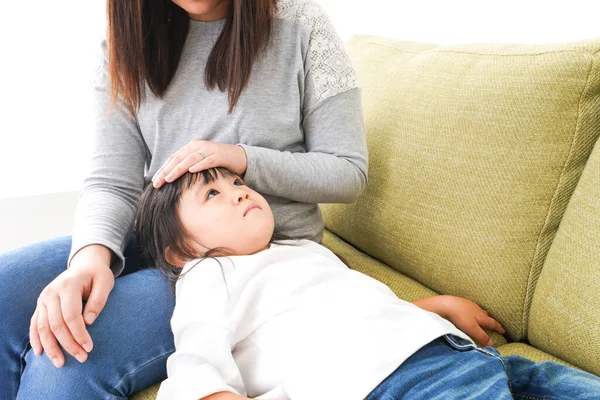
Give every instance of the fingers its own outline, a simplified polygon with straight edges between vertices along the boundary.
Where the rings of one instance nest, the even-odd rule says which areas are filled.
[[[41,343],[37,328],[38,315],[38,311],[39,305],[35,311],[31,319],[30,324],[29,333],[30,343],[32,348],[37,356],[41,354],[43,349]]]
[[[492,329],[500,333],[500,334],[504,334],[505,332],[504,328],[494,319],[486,315],[485,317],[478,318],[478,323],[479,321],[480,326]]]
[[[217,158],[217,154],[213,154],[198,162],[193,165],[189,168],[189,172],[197,172],[212,168],[216,165]]]
[[[104,307],[110,292],[114,285],[114,281],[103,279],[95,279],[92,283],[91,292],[89,296],[83,313],[85,320],[88,325],[92,324]]]
[[[199,151],[195,151],[197,152],[192,153],[181,162],[173,168],[171,172],[166,175],[165,180],[169,182],[173,181],[180,177],[181,175],[189,170],[191,166],[195,165],[204,161],[208,158],[205,154]],[[209,157],[215,157],[213,155]]]
[[[86,351],[84,352],[90,352],[93,347],[93,342],[85,326],[81,311],[82,309],[82,299],[80,294],[74,291],[69,291],[62,295],[60,297],[62,312],[67,328],[78,345]],[[70,350],[60,338],[58,338],[60,342],[67,351],[81,362],[82,362],[80,358],[86,359],[87,355],[81,353],[79,357]]]
[[[171,182],[177,179],[193,165],[201,161],[206,158],[206,154],[198,150],[194,151],[185,146],[185,153],[181,152],[176,154],[156,173],[152,179],[155,187],[157,188],[166,182]]]
[[[62,353],[57,344],[55,336],[52,334],[48,318],[46,306],[41,302],[38,307],[37,330],[40,338],[41,344],[46,354],[57,368],[60,368],[64,362],[64,358]]]
[[[51,332],[66,352],[72,355],[80,362],[84,362],[87,358],[87,353],[75,340],[65,321],[62,308],[61,300],[60,296],[52,296],[47,298],[45,303]],[[63,355],[57,345],[57,349],[61,356]],[[74,319],[73,315],[69,313],[69,318]],[[54,349],[52,348],[49,352],[53,354]]]
[[[180,150],[169,158],[165,164],[156,172],[152,179],[154,187],[158,188],[165,183],[165,176],[170,173],[175,166],[183,159],[181,153],[180,155],[181,150]]]
[[[491,339],[483,329],[478,325],[474,326],[472,332],[470,332],[473,339],[475,339],[480,345],[485,346],[491,346],[493,343]]]

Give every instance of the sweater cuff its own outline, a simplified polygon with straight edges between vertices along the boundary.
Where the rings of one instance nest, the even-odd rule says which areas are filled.
[[[243,148],[246,154],[247,162],[246,170],[242,177],[241,177],[246,185],[253,188],[255,187],[255,183],[254,179],[256,175],[256,167],[257,169],[256,163],[257,155],[256,148],[242,143],[238,143],[237,145]]]
[[[112,271],[115,278],[120,275],[124,268],[125,259],[120,247],[112,243],[100,240],[93,240],[79,239],[74,241],[73,239],[70,253],[68,258],[67,265],[69,269],[72,259],[78,251],[85,247],[89,245],[96,244],[102,245],[109,249],[111,253],[111,263],[110,268]]]

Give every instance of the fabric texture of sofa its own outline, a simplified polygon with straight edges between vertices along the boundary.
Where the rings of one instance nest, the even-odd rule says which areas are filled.
[[[346,44],[361,84],[369,154],[369,182],[361,198],[353,204],[322,204],[326,228],[324,244],[343,257],[353,268],[388,284],[400,298],[410,301],[437,294],[448,294],[467,298],[479,304],[507,330],[504,336],[488,331],[502,355],[519,354],[536,361],[555,360],[600,376],[600,231],[600,39],[547,45],[485,44],[443,46],[366,36],[353,36]],[[155,399],[158,384],[134,395],[133,400]]]

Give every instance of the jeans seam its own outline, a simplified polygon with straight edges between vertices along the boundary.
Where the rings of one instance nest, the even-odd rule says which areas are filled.
[[[473,344],[465,345],[461,345],[454,340],[454,338],[449,335],[446,335],[448,341],[453,342],[451,343],[462,349],[468,348],[469,349],[474,349],[482,353],[492,357],[500,361],[503,366],[506,375],[509,388],[511,394],[515,395],[510,378],[508,366],[501,357],[493,353]],[[537,398],[522,396],[531,400],[551,400],[549,399]]]
[[[130,372],[121,378],[121,379],[118,383],[118,384],[112,389],[116,391],[123,383],[126,379],[144,367],[160,358],[161,358],[170,353],[171,353],[171,351],[168,351],[164,352],[158,356],[137,367],[135,370]]]
[[[502,365],[506,375],[509,388],[510,392],[514,395],[514,393],[511,380],[510,381],[510,376],[508,366],[504,361],[503,358],[483,349],[477,349],[486,354],[490,356],[491,356],[501,362]]]
[[[22,341],[26,342],[25,343],[24,347],[21,353],[19,358],[20,368],[20,376],[24,375],[23,374],[26,363],[25,360],[26,355],[29,350],[30,346],[29,333],[27,333]]]
[[[450,335],[445,335],[445,337],[447,341],[451,342],[451,344],[462,350],[463,349],[477,349],[477,346],[473,344],[466,344],[464,345],[460,344],[454,340],[454,338]]]
[[[549,398],[533,397],[528,396],[520,394],[514,394],[513,392],[513,395],[519,397],[519,398],[523,398],[531,400],[553,400]]]

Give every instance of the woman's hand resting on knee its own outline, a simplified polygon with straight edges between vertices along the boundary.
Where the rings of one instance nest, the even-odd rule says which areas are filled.
[[[66,351],[80,362],[87,361],[87,353],[93,349],[93,342],[84,324],[90,325],[102,310],[114,285],[114,276],[110,266],[112,252],[102,245],[93,244],[80,249],[72,259],[69,267],[44,288],[37,301],[37,305],[30,322],[30,343],[36,355],[41,355],[43,349],[58,369],[64,364],[64,356],[58,345],[59,342]],[[83,300],[87,300],[85,307],[82,314]]]

